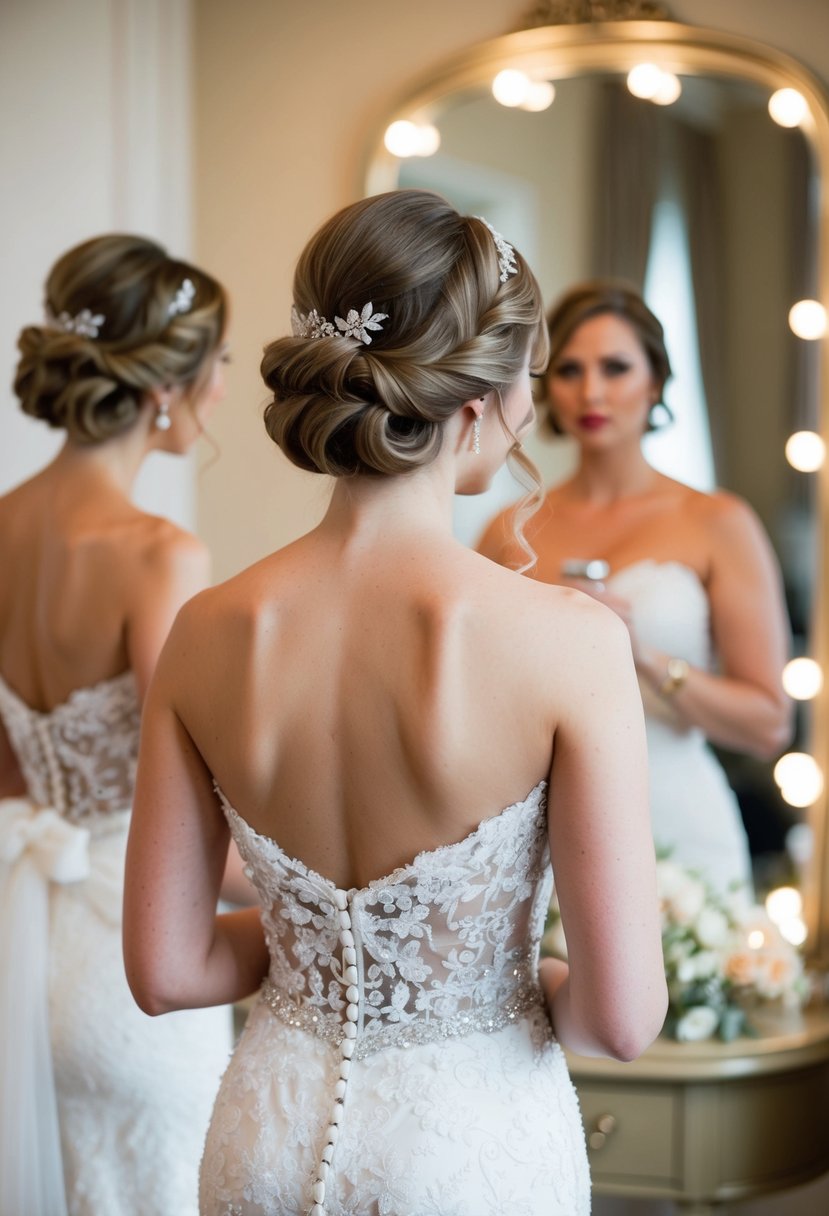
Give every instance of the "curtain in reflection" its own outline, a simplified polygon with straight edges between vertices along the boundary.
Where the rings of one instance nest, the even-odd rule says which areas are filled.
[[[653,209],[659,189],[659,158],[653,154],[658,134],[657,116],[654,105],[643,103],[631,95],[624,84],[617,81],[602,81],[599,90],[597,136],[593,270],[595,276],[625,279],[642,290],[650,245]]]
[[[717,482],[725,484],[726,449],[727,437],[724,425],[726,414],[725,342],[726,324],[722,285],[724,260],[722,202],[722,188],[719,170],[716,139],[706,132],[681,122],[672,123],[679,183],[686,216],[694,295],[700,366],[707,405]]]

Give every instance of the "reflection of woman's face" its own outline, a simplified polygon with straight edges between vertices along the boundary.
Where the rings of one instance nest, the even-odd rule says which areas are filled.
[[[648,356],[631,324],[615,314],[607,313],[589,318],[575,329],[553,362],[548,375],[548,390],[554,416],[562,429],[586,447],[604,449],[632,436],[639,440],[645,431],[650,408],[659,397]]]

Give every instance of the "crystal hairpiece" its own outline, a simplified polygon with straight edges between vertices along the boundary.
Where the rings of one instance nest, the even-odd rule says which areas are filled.
[[[515,258],[515,248],[501,236],[487,220],[480,216],[476,217],[483,222],[492,234],[497,251],[501,283],[506,282],[511,275],[518,273],[518,268]]]
[[[93,314],[90,309],[83,309],[73,317],[65,310],[55,317],[47,313],[48,324],[65,332],[89,337],[95,339],[98,335],[101,327],[106,321],[105,314]]]
[[[372,340],[369,331],[382,331],[381,322],[390,315],[373,311],[373,305],[370,301],[359,313],[356,309],[350,309],[345,319],[335,315],[333,324],[313,309],[308,314],[301,314],[293,305],[291,311],[292,332],[295,337],[308,338],[317,338],[333,336],[351,338],[369,345]]]
[[[181,314],[185,314],[190,311],[196,292],[195,286],[190,278],[185,278],[168,308],[168,316],[171,317]]]

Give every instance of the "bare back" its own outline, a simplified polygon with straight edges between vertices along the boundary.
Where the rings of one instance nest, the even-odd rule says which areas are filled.
[[[175,710],[231,804],[258,832],[275,838],[284,850],[340,883],[362,883],[384,874],[423,850],[456,840],[549,777],[556,726],[577,690],[581,664],[593,634],[606,628],[609,615],[575,592],[532,583],[493,565],[450,540],[439,547],[413,533],[409,545],[378,541],[372,549],[339,547],[319,530],[200,598],[186,609],[172,638]]]
[[[0,499],[0,566],[5,576],[0,583],[0,676],[29,707],[46,712],[63,703],[75,689],[94,686],[132,668],[142,694],[173,617],[184,598],[204,585],[206,565],[201,544],[167,522],[137,510],[117,488],[96,477],[69,476],[56,463]],[[5,732],[0,724],[0,791],[17,792],[20,785]]]

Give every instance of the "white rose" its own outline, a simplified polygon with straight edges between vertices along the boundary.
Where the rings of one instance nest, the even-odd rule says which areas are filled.
[[[656,866],[657,886],[658,893],[663,899],[668,900],[672,898],[675,892],[681,888],[687,880],[687,876],[684,870],[675,863],[669,860],[664,859],[658,861]]]
[[[710,1038],[716,1030],[719,1020],[718,1014],[708,1006],[696,1006],[688,1009],[679,1021],[676,1028],[676,1037],[679,1041],[690,1042],[700,1041]]]
[[[718,909],[709,906],[702,909],[696,921],[694,928],[695,933],[701,945],[710,949],[717,948],[725,944],[729,933],[729,923],[725,914]]]
[[[684,982],[688,982],[697,979],[706,979],[718,973],[719,967],[719,958],[713,951],[700,951],[682,960],[677,969],[677,978]]]
[[[681,925],[689,925],[695,921],[704,907],[706,899],[706,893],[704,885],[694,878],[686,877],[685,881],[678,889],[674,891],[668,902],[672,914],[676,922]]]

